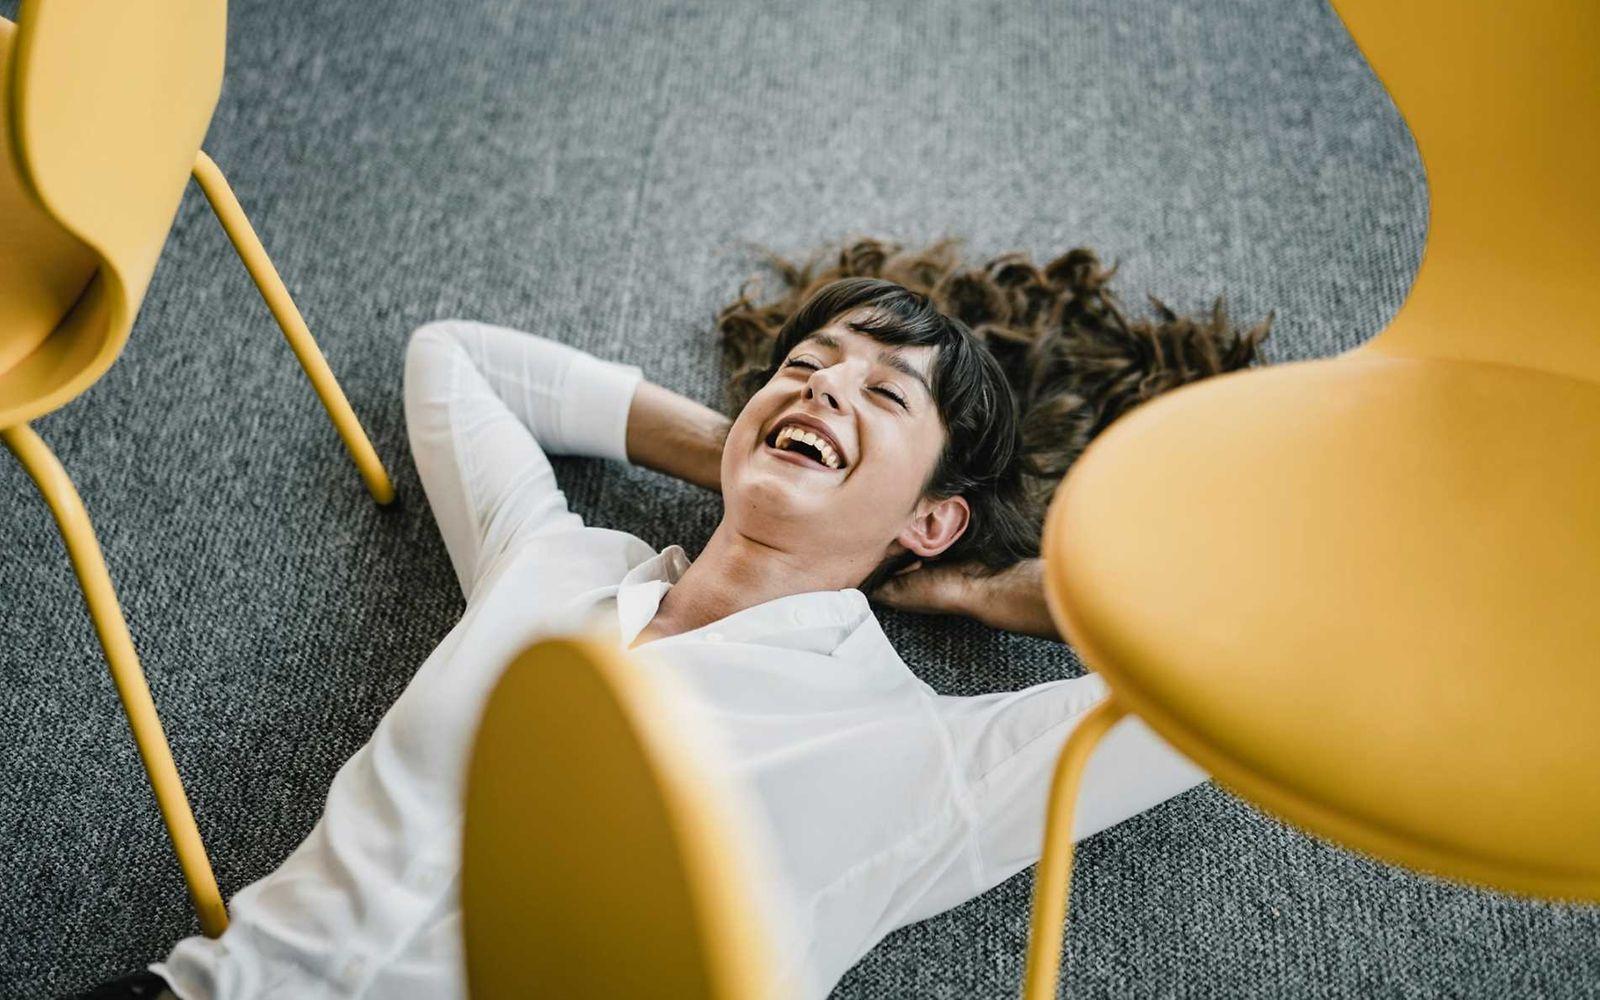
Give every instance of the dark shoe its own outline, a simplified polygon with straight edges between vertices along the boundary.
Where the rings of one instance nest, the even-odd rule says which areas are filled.
[[[76,995],[70,1000],[154,1000],[168,989],[168,984],[158,975],[149,971],[141,971],[103,984],[88,991]]]

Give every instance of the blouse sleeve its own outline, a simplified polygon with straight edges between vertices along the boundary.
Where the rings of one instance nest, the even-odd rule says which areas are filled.
[[[1045,683],[1017,691],[962,698],[941,697],[941,705],[971,790],[980,893],[1001,882],[1041,858],[1049,790],[1057,761],[1065,742],[1087,713],[1108,695],[1103,679],[1094,674]],[[1097,744],[1084,771],[1075,806],[1071,837],[1075,842],[1140,813],[1206,780],[1209,776],[1159,737],[1140,719],[1130,714],[1117,723]]]
[[[546,455],[576,455],[628,461],[625,444],[628,412],[643,371],[638,366],[600,359],[575,347],[526,332],[466,320],[443,320],[424,325],[411,334],[405,356],[404,405],[409,440],[419,475],[465,597],[470,601],[477,582],[525,539],[544,532],[584,524],[567,506]]]

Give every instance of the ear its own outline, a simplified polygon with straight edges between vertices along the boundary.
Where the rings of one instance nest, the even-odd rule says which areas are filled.
[[[899,544],[924,558],[936,556],[954,544],[964,532],[970,520],[970,508],[964,497],[958,495],[940,500],[923,500],[919,502],[910,520],[895,539]]]

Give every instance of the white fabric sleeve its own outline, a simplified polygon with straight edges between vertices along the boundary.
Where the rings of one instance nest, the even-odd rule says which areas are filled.
[[[540,532],[583,525],[581,518],[569,511],[546,454],[585,456],[625,461],[627,418],[642,372],[638,366],[603,360],[574,347],[533,334],[466,320],[444,320],[423,325],[411,334],[405,353],[404,400],[408,437],[422,483],[465,597],[470,601],[477,583],[522,540]]]
[[[983,892],[1041,858],[1049,792],[1057,761],[1067,739],[1086,714],[1108,695],[1102,678],[1092,673],[1081,677],[1044,683],[1018,691],[970,697],[940,696],[938,700],[971,792],[978,883],[973,890]],[[1152,731],[1143,721],[1130,714],[1115,724],[1096,745],[1083,772],[1074,809],[1071,837],[1075,842],[1136,815],[1206,780],[1209,776]],[[958,901],[965,897],[953,885],[948,888]]]

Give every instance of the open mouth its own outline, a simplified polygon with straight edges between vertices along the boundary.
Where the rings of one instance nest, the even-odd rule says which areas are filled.
[[[776,459],[822,471],[833,472],[842,471],[843,462],[828,444],[818,435],[790,423],[769,434],[763,443],[765,447]]]

